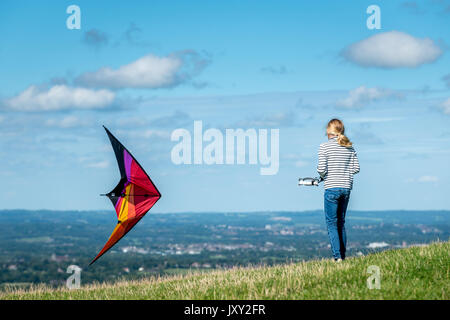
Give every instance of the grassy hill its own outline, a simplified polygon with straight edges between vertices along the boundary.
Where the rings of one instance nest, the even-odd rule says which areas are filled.
[[[154,278],[138,281],[126,281],[109,284],[100,284],[84,286],[77,290],[59,289],[50,289],[40,285],[26,291],[12,291],[0,294],[0,299],[446,299],[450,298],[450,283],[449,279],[450,261],[450,242],[438,242],[427,246],[385,251],[361,257],[350,258],[340,263],[329,260],[318,260],[268,267],[257,267],[237,268],[229,270],[218,270],[207,273],[196,273],[180,276],[172,276],[164,278]],[[373,264],[381,269],[381,288],[369,290],[367,286],[367,268]]]

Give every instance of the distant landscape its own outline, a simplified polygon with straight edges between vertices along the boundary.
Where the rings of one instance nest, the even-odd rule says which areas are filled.
[[[148,213],[137,226],[109,252],[89,268],[88,264],[105,243],[116,223],[115,213],[108,211],[45,211],[3,210],[0,214],[0,287],[26,287],[31,284],[44,283],[51,286],[63,286],[69,275],[66,271],[69,265],[76,265],[83,269],[81,279],[83,284],[98,282],[137,279],[152,276],[183,274],[192,270],[211,271],[217,269],[228,269],[234,266],[269,265],[331,257],[323,213],[319,211],[291,212],[211,213]],[[361,256],[376,251],[426,244],[437,240],[448,241],[450,234],[450,211],[350,211],[347,215],[348,252],[350,256]]]
[[[450,242],[434,242],[428,245],[416,246],[399,249],[386,250],[358,257],[352,257],[340,263],[336,263],[330,259],[317,259],[301,262],[280,264],[273,266],[235,267],[229,270],[222,269],[206,272],[195,270],[186,274],[161,277],[149,277],[133,281],[129,280],[98,284],[85,284],[75,291],[62,286],[55,288],[45,285],[37,285],[27,289],[9,288],[0,292],[0,300],[97,300],[186,300],[218,300],[225,299],[229,300],[306,299],[311,300],[328,299],[376,300],[380,299],[397,300],[449,300],[450,286],[448,279]],[[368,269],[374,266],[380,267],[381,276],[378,290],[372,290],[368,285]]]

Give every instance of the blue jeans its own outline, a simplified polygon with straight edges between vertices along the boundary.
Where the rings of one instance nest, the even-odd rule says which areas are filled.
[[[346,247],[345,217],[350,195],[350,189],[346,188],[331,188],[325,190],[324,197],[324,207],[328,234],[334,259],[339,259],[337,258],[345,259]]]

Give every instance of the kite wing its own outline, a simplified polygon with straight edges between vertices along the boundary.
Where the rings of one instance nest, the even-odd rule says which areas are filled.
[[[118,222],[109,239],[97,256],[92,260],[90,264],[94,263],[98,259],[113,246],[134,227],[139,220],[145,215],[160,198],[161,194],[145,171],[131,154],[111,133],[106,127],[104,127],[107,133],[113,148],[119,167],[121,178],[116,187],[106,195],[111,201],[115,208],[117,214]]]

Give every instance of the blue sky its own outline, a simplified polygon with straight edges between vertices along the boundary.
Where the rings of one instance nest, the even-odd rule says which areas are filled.
[[[355,179],[350,208],[358,210],[411,209],[450,209],[450,130],[448,126],[450,115],[450,0],[405,1],[214,1],[188,1],[109,2],[105,1],[2,1],[0,5],[0,27],[3,32],[0,47],[0,177],[3,181],[0,194],[1,208],[52,209],[111,209],[107,199],[97,196],[114,187],[119,176],[113,153],[102,127],[106,125],[130,150],[149,173],[163,195],[153,210],[160,212],[199,211],[307,210],[323,208],[322,189],[300,189],[296,184],[298,177],[316,175],[318,145],[325,140],[324,127],[330,118],[339,117],[344,121],[348,135],[355,145],[361,164],[361,172]],[[173,165],[169,154],[176,143],[170,140],[170,133],[177,128],[193,130],[193,120],[202,120],[205,127],[224,128],[275,128],[280,130],[280,167],[277,175],[261,177],[258,165]],[[81,8],[81,30],[68,30],[66,8],[74,3]],[[381,8],[381,30],[368,30],[366,8],[375,3]]]

